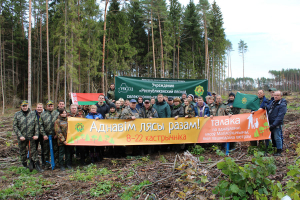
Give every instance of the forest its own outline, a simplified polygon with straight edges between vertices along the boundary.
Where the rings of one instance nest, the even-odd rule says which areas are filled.
[[[94,0],[1,0],[0,22],[1,99],[3,107],[7,104],[17,104],[20,99],[29,99],[30,103],[45,102],[48,98],[56,101],[60,99],[66,100],[68,92],[85,92],[90,93],[101,92],[105,93],[110,83],[114,82],[114,76],[125,76],[192,79],[208,79],[208,90],[222,92],[229,90],[253,90],[257,88],[267,88],[271,85],[280,89],[299,90],[299,70],[293,69],[278,71],[269,71],[273,78],[263,78],[255,79],[246,77],[238,78],[232,78],[230,52],[238,47],[242,57],[246,56],[247,45],[241,40],[239,44],[233,44],[226,38],[221,9],[216,2],[209,3],[208,0],[191,1],[185,6],[181,5],[178,0],[133,0],[129,1],[107,0],[98,1]],[[240,43],[245,45],[240,48]]]

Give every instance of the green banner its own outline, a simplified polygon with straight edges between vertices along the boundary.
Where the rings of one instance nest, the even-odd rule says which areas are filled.
[[[156,98],[160,93],[169,97],[181,97],[182,93],[192,94],[194,95],[201,96],[204,98],[207,94],[207,80],[185,79],[177,79],[155,78],[128,77],[124,77],[117,76],[115,79],[116,86],[115,87],[115,98],[117,99],[121,98],[126,99],[137,99],[140,95],[145,99],[149,99],[152,97]]]

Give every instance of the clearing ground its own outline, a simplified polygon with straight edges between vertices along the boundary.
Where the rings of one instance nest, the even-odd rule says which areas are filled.
[[[31,199],[219,199],[219,196],[212,193],[214,188],[225,176],[221,170],[217,168],[217,164],[224,160],[224,154],[211,145],[201,145],[205,148],[194,148],[191,154],[182,152],[178,154],[171,152],[161,152],[147,156],[139,156],[116,159],[112,158],[105,158],[101,162],[84,166],[79,165],[79,160],[74,158],[73,165],[73,170],[67,170],[63,172],[58,169],[52,171],[48,170],[42,173],[32,172],[22,167],[18,157],[18,149],[16,137],[12,131],[13,114],[19,109],[12,109],[5,111],[10,114],[1,115],[0,130],[0,198],[7,199],[18,199],[22,198]],[[300,141],[300,96],[296,94],[284,97],[288,100],[288,112],[285,117],[284,122],[284,148],[282,157],[275,157],[276,173],[267,177],[272,180],[279,181],[284,186],[288,180],[286,177],[288,170],[288,166],[293,164],[297,155],[296,151],[297,145]],[[229,155],[241,166],[251,161],[254,150],[259,150],[260,148],[253,149],[249,151],[249,142],[237,143],[236,149]],[[273,157],[269,153],[267,157]],[[250,200],[255,196],[249,196]]]

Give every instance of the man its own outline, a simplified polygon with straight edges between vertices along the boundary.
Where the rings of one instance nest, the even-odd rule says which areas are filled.
[[[84,117],[86,117],[86,116],[89,112],[89,105],[83,105],[83,109],[82,110],[84,114]]]
[[[217,93],[214,91],[213,90],[212,95],[214,98],[214,102],[216,102],[216,97]]]
[[[196,95],[194,95],[194,101],[196,105],[198,102],[198,98],[200,98]]]
[[[28,102],[27,100],[23,100],[21,104],[21,111],[16,112],[14,116],[13,125],[13,130],[17,137],[19,147],[20,151],[20,155],[21,161],[24,167],[27,167],[27,152],[26,147],[27,145],[29,150],[30,149],[31,160],[34,162],[36,169],[40,172],[44,171],[41,169],[39,160],[38,160],[36,147],[33,142],[31,145],[32,139],[37,140],[39,136],[38,123],[37,117],[35,112],[30,110],[28,107]]]
[[[71,112],[67,113],[67,117],[71,117],[84,118],[84,112],[82,110],[78,110],[78,106],[75,104],[71,104],[70,107],[70,111]],[[85,155],[86,147],[84,146],[75,146],[75,151],[76,157],[79,157],[79,153],[80,155],[80,161],[82,165],[85,165]],[[74,148],[71,148],[71,159],[70,161],[71,163],[67,163],[70,167],[72,163],[72,160],[74,153]]]
[[[124,108],[121,114],[120,120],[121,119],[131,119],[136,120],[134,119],[139,118],[139,113],[137,109],[136,108],[136,103],[137,103],[135,99],[131,99],[128,107]]]
[[[46,102],[46,109],[41,115],[39,120],[40,128],[40,132],[44,139],[44,154],[45,160],[49,162],[50,161],[49,157],[50,151],[49,141],[48,140],[48,136],[52,135],[52,141],[55,165],[58,165],[59,151],[58,143],[57,141],[57,137],[54,130],[54,124],[57,119],[60,113],[56,110],[54,110],[54,103],[51,99]],[[58,108],[64,107],[64,102],[59,102]],[[49,169],[50,168],[50,164],[46,162],[45,169]]]
[[[107,97],[113,104],[115,101],[115,85],[113,82],[110,86],[110,87],[107,93]]]
[[[42,163],[42,167],[44,167],[46,163],[45,161],[44,154],[43,136],[40,133],[39,131],[39,136],[37,140],[35,141],[36,145],[36,150],[38,150],[39,143],[41,147],[41,155]],[[42,103],[38,103],[35,111],[38,123],[39,121],[40,116],[44,109],[43,110],[43,105]],[[39,123],[38,124],[39,126]]]
[[[162,94],[158,94],[157,98],[157,102],[153,105],[153,108],[157,111],[159,119],[160,118],[170,118],[171,116],[171,112],[170,107],[164,99],[163,95]]]
[[[119,119],[120,117],[120,113],[118,112],[117,111],[116,105],[111,104],[110,107],[110,112],[105,115],[105,119]]]
[[[225,105],[222,100],[222,97],[219,95],[217,95],[216,98],[216,102],[211,104],[210,107],[210,115],[211,117],[216,116],[224,116],[229,115],[230,117],[232,113],[230,108]],[[214,96],[210,97],[210,103],[211,103],[214,97],[212,97]]]
[[[96,104],[97,108],[97,113],[99,113],[103,116],[109,112],[109,107],[105,102],[104,104],[105,99],[104,95],[100,94],[98,98],[98,103]]]
[[[183,104],[184,100],[185,99],[187,98],[187,94],[185,93],[183,93],[181,99],[180,99]]]
[[[195,107],[194,106],[195,110],[195,113],[196,117],[205,117],[205,118],[211,115],[210,114],[210,113],[208,105],[205,104],[203,100],[203,97],[200,96],[198,99],[198,101]]]
[[[115,102],[115,107],[116,111],[120,116],[122,112],[122,110],[121,103],[119,100]],[[111,109],[111,106],[110,107]]]
[[[241,108],[237,108],[233,107],[234,99],[235,99],[235,95],[234,93],[230,93],[229,96],[229,98],[227,102],[227,106],[229,106],[229,108],[230,108],[233,115],[240,114],[240,112]]]
[[[166,102],[168,101],[168,96],[164,95],[163,97]]]
[[[139,111],[144,105],[143,101],[143,97],[139,96],[138,99],[138,104],[136,105],[136,109]]]
[[[169,104],[171,111],[173,108],[173,97],[168,97],[168,106]]]
[[[130,102],[128,99],[126,99],[124,104],[124,108],[129,106]]]
[[[283,140],[281,136],[282,130],[282,126],[284,117],[287,111],[287,104],[286,100],[283,98],[282,99],[282,95],[281,91],[278,91],[274,92],[274,101],[266,107],[268,114],[269,124],[269,128],[271,132],[271,134],[272,142],[275,147],[276,144],[277,152],[273,155],[276,156],[281,156],[283,145],[282,147],[283,141]],[[268,139],[266,142],[268,147],[269,144]]]
[[[158,116],[157,112],[151,105],[149,100],[145,100],[144,105],[139,111],[139,118],[158,118]]]
[[[60,109],[64,109],[65,108],[65,104],[63,100],[59,100],[57,109],[57,113]]]
[[[156,101],[154,97],[152,97],[150,101],[151,105],[153,106],[154,105]]]

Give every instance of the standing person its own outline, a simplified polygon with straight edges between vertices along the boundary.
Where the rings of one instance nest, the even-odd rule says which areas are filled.
[[[181,98],[175,98],[174,101],[174,105],[172,110],[171,111],[171,117],[175,119],[176,121],[178,118],[179,117],[184,117],[184,109],[182,105],[182,103],[180,99]]]
[[[205,104],[203,100],[203,97],[200,96],[198,99],[198,101],[195,107],[195,116],[198,117],[203,117],[205,118],[210,116],[210,113],[208,105]]]
[[[122,108],[128,107],[130,103],[131,102],[127,99],[126,98],[124,105],[124,107]]]
[[[77,158],[78,158],[80,153],[80,160],[82,165],[85,165],[85,146],[75,146],[75,147],[70,147],[71,151],[71,159],[70,163],[72,163],[72,161],[74,153],[74,148],[75,148],[75,153]],[[70,111],[71,112],[67,113],[67,117],[72,117],[83,118],[84,116],[84,112],[82,110],[78,110],[78,106],[75,104],[71,104],[70,107]]]
[[[194,95],[194,103],[197,104],[198,102],[198,98],[200,98],[196,95]],[[201,96],[200,95],[200,97],[201,97]]]
[[[168,101],[168,96],[164,95],[166,96],[163,97],[166,102]]]
[[[89,112],[89,105],[84,105],[82,110],[83,112],[84,117],[86,117],[86,116]]]
[[[110,112],[105,115],[105,119],[118,119],[120,118],[120,114],[117,110],[117,109],[115,105],[110,105]]]
[[[44,141],[44,156],[46,161],[50,161],[50,148],[48,138],[51,134],[52,138],[53,136],[52,141],[53,149],[55,166],[58,166],[59,162],[58,161],[59,153],[59,149],[57,139],[57,137],[54,130],[54,124],[58,117],[59,113],[57,110],[54,110],[54,103],[52,100],[48,100],[46,103],[47,106],[45,111],[41,114],[39,121],[40,127],[39,125],[41,135],[43,135]],[[58,109],[65,109],[64,106],[64,102],[60,101],[58,105]],[[45,169],[50,169],[50,164],[46,162]]]
[[[135,99],[131,99],[128,107],[124,108],[121,114],[120,120],[121,119],[130,119],[134,120],[138,118],[139,118],[139,112],[136,108],[136,103],[137,103]],[[130,155],[130,153],[135,155],[137,153],[132,146],[126,146],[126,153],[127,151]],[[142,154],[144,153],[142,152],[141,152]]]
[[[190,105],[191,103],[194,107],[196,104],[194,101],[194,97],[191,93],[190,95],[189,93],[188,98],[190,101]]]
[[[23,100],[21,104],[21,111],[16,112],[14,116],[13,125],[13,130],[17,137],[19,147],[20,151],[20,155],[21,161],[24,167],[27,167],[27,152],[26,148],[27,146],[30,150],[31,156],[31,160],[34,162],[36,169],[40,172],[44,171],[41,169],[39,160],[38,160],[36,147],[33,142],[32,144],[30,143],[34,141],[32,140],[37,140],[39,136],[39,130],[38,121],[36,115],[36,113],[28,108],[28,102],[27,100]]]
[[[96,161],[101,161],[102,156],[102,152],[103,148],[99,148],[98,146],[94,147],[95,146],[90,146],[87,148],[86,149],[87,154],[89,150],[89,153],[92,164],[93,163]],[[92,105],[90,108],[90,111],[88,115],[86,115],[86,118],[89,119],[96,119],[94,120],[104,119],[102,115],[101,114],[97,112],[97,107],[96,105]]]
[[[102,116],[106,116],[104,115],[109,112],[109,104],[108,106],[105,102],[104,104],[105,99],[104,95],[100,94],[98,98],[98,103],[96,104],[97,108],[97,113],[100,113]]]
[[[209,100],[210,96],[206,96],[205,98],[205,102],[208,106],[209,103]]]
[[[171,111],[173,108],[173,97],[168,97],[168,106],[169,104]]]
[[[139,111],[144,105],[143,101],[143,97],[139,96],[141,97],[138,97],[138,101],[136,107],[137,110]]]
[[[46,164],[44,154],[43,136],[40,134],[40,130],[39,132],[39,136],[37,140],[35,140],[36,145],[36,149],[38,152],[38,147],[40,143],[41,149],[41,153],[42,167],[45,167]],[[42,103],[38,103],[35,111],[38,123],[39,121],[40,116],[44,109],[43,110],[43,105]],[[39,127],[39,122],[38,125]]]
[[[217,93],[214,91],[213,90],[212,95],[214,98],[214,102],[216,102]]]
[[[157,111],[159,119],[160,118],[170,118],[171,116],[171,112],[170,107],[164,99],[163,95],[162,94],[158,94],[157,98],[157,102],[153,105],[153,108]]]
[[[222,98],[220,95],[217,95],[216,98],[216,102],[212,104],[211,103],[210,110],[210,115],[211,117],[216,116],[224,116],[228,115],[231,116],[232,114],[231,110],[228,106],[223,103]],[[212,101],[212,98],[210,98],[210,101]]]
[[[227,102],[227,106],[230,108],[231,112],[233,115],[240,114],[241,108],[239,108],[233,107],[233,104],[235,99],[235,95],[234,93],[230,93],[229,96],[229,98]],[[235,148],[236,144],[236,142],[230,142],[230,145],[229,149],[232,150]]]
[[[153,106],[154,105],[156,101],[154,97],[152,97],[150,101],[151,105]]]
[[[120,115],[122,111],[122,109],[120,101],[119,100],[115,102],[116,113],[117,111],[119,114]],[[110,108],[111,108],[111,107],[110,106]]]
[[[64,109],[60,109],[58,119],[55,121],[54,126],[55,132],[58,139],[57,141],[59,148],[59,159],[60,169],[61,171],[65,171],[65,169],[64,165],[66,164],[66,165],[68,169],[72,169],[71,164],[71,146],[67,146],[67,140],[66,142],[67,136],[68,123],[67,120],[67,111]],[[65,158],[65,163],[64,160],[64,156]]]
[[[273,146],[276,146],[277,150],[277,152],[273,155],[276,156],[281,156],[283,145],[282,147],[283,142],[282,135],[281,137],[283,121],[285,115],[287,111],[287,103],[286,101],[283,97],[282,99],[282,95],[281,91],[276,91],[274,94],[274,101],[272,101],[272,103],[267,106],[268,117],[270,126],[269,125],[270,132],[271,130],[271,135]],[[269,140],[266,141],[267,149],[269,144]]]
[[[124,108],[124,104],[125,102],[123,98],[119,98],[119,100],[117,101],[119,101],[121,105],[120,106],[122,110]]]
[[[59,100],[57,108],[57,112],[58,114],[60,109],[65,109],[65,104],[63,100]]]
[[[184,114],[185,118],[188,118],[195,117],[195,110],[191,100],[189,99],[185,99],[184,102]]]
[[[153,105],[151,105],[149,100],[145,100],[144,105],[139,111],[139,118],[147,118],[151,119],[154,118],[158,118],[158,116],[157,111],[151,106]],[[152,145],[148,145],[146,146],[138,146],[141,150],[142,151],[146,150],[146,149],[148,150],[148,154],[149,154],[153,153],[154,149],[154,146]]]
[[[115,85],[113,82],[110,86],[110,87],[107,93],[107,96],[110,101],[110,102],[114,103],[115,101]]]

